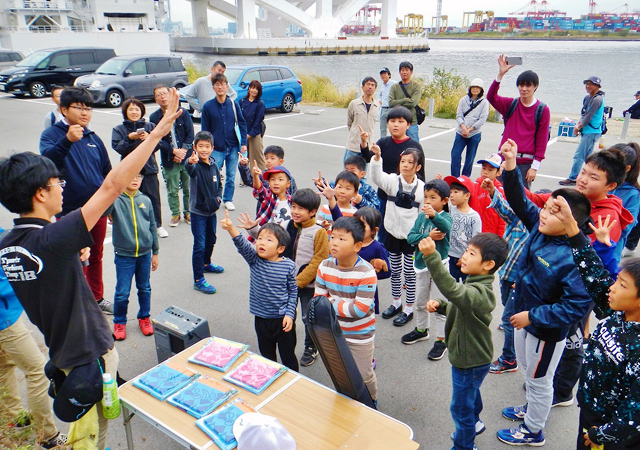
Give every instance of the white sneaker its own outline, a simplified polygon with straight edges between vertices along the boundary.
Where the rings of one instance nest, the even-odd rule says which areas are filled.
[[[621,256],[624,258],[625,257],[630,257],[634,255],[635,253],[635,249],[633,250],[631,250],[625,247],[622,252]]]
[[[234,211],[236,208],[234,204],[230,201],[224,203],[225,207],[228,211]]]
[[[169,236],[168,232],[162,227],[158,227],[160,228],[157,228],[157,233],[158,237],[163,238],[165,238]]]

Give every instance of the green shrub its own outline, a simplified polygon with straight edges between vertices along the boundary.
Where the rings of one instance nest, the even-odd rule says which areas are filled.
[[[343,108],[347,107],[351,100],[355,98],[357,90],[354,86],[344,90],[339,90],[332,82],[329,77],[300,73],[298,75],[302,83],[303,91],[303,95],[302,99],[303,103],[324,105]]]
[[[467,92],[469,83],[469,79],[465,76],[457,74],[456,69],[434,68],[432,79],[422,79],[418,78],[417,81],[423,85],[422,97],[420,103],[422,107],[428,110],[428,103],[430,98],[435,99],[434,115],[441,118],[455,118],[459,101]]]
[[[184,64],[188,76],[188,80],[190,84],[194,83],[197,79],[207,75],[211,72],[202,69],[191,63]]]

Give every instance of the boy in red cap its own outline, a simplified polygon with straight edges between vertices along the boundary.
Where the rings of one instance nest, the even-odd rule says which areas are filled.
[[[498,153],[494,153],[483,159],[476,162],[482,165],[481,174],[473,185],[472,189],[470,189],[471,197],[470,195],[469,205],[478,212],[482,220],[482,232],[491,232],[503,238],[505,230],[505,223],[498,215],[494,209],[489,208],[492,198],[483,186],[484,179],[488,179],[492,181],[496,189],[504,196],[504,193],[501,182],[497,179],[501,171],[502,158]]]

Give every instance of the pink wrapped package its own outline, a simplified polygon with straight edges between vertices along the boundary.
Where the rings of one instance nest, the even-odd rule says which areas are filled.
[[[217,337],[214,337],[205,344],[202,349],[189,358],[190,362],[206,366],[223,372],[229,369],[234,362],[244,353],[249,346]]]
[[[238,385],[254,393],[259,394],[285,371],[288,370],[284,366],[257,355],[252,355],[243,362],[235,369],[224,377],[223,379]]]

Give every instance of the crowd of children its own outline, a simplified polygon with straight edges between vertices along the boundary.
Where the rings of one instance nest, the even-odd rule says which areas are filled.
[[[524,160],[517,141],[505,135],[499,152],[480,160],[480,176],[475,182],[466,175],[425,177],[425,151],[407,133],[412,123],[412,112],[399,105],[387,112],[389,135],[370,145],[369,133],[360,130],[360,154],[346,157],[343,170],[329,183],[320,173],[311,181],[319,192],[304,187],[298,190],[281,146],[268,146],[264,151],[266,171],[239,152],[238,166],[244,185],[252,185],[257,212],[240,214],[237,227],[231,220],[228,207],[220,223],[249,267],[248,300],[261,354],[294,370],[313,364],[319,352],[307,329],[308,306],[315,295],[329,298],[357,367],[377,408],[378,394],[374,345],[380,300],[387,306],[380,315],[400,328],[416,320],[413,330],[401,336],[400,343],[409,345],[435,338],[426,358],[437,362],[447,354],[452,367],[451,414],[455,428],[452,437],[454,450],[475,450],[474,437],[487,429],[480,418],[483,408],[481,385],[487,374],[514,372],[521,368],[525,379],[526,404],[504,407],[502,417],[520,422],[518,426],[497,431],[497,438],[506,444],[540,446],[545,444],[544,428],[552,406],[573,404],[573,388],[579,383],[577,397],[581,409],[577,448],[640,449],[640,409],[638,323],[640,319],[640,259],[621,261],[622,251],[640,210],[640,146],[621,144],[588,156],[573,188],[538,194],[527,190],[539,165]],[[144,176],[139,172],[117,198],[112,191],[90,212],[91,222],[99,222],[108,197],[112,204],[106,211],[112,223],[117,285],[114,300],[114,339],[125,340],[130,283],[135,276],[139,304],[138,323],[144,335],[154,334],[149,318],[151,301],[150,272],[159,267],[158,227],[153,202],[139,190]],[[193,238],[193,289],[211,295],[217,291],[205,278],[205,273],[221,274],[225,269],[211,261],[217,238],[217,212],[224,203],[221,171],[212,155],[215,137],[205,130],[195,135],[191,151],[181,162],[188,175],[188,214]],[[11,160],[0,162],[0,201],[12,211],[29,215],[34,206],[15,206],[11,197]],[[504,347],[495,359],[490,325],[496,304],[495,274],[499,274],[499,293],[504,309],[500,327],[504,332]],[[59,208],[38,205],[47,201],[37,189],[33,201],[43,218],[65,211],[82,231],[82,244],[90,243],[86,205],[84,225],[66,205]],[[119,187],[153,149],[141,139],[117,181]],[[60,144],[47,151],[62,165],[65,147],[90,135],[85,129],[71,129]],[[296,354],[296,321],[298,301],[305,330],[304,348],[300,362]],[[377,282],[390,277],[391,298],[379,299]],[[52,165],[46,186],[65,185]],[[594,307],[600,322],[589,337],[588,318]],[[519,77],[517,84],[537,86],[537,75]],[[535,132],[524,146],[528,153],[538,147]],[[176,114],[161,123],[165,133]],[[105,343],[97,356],[113,350]],[[497,96],[497,86],[493,86],[492,98],[508,101]],[[500,79],[507,72],[501,58]],[[91,103],[79,96],[82,109]],[[154,131],[154,146],[163,136]],[[377,191],[366,180],[368,162],[370,178]],[[70,108],[63,97],[63,114]],[[18,299],[26,291],[18,286]],[[37,308],[26,304],[27,313]]]

